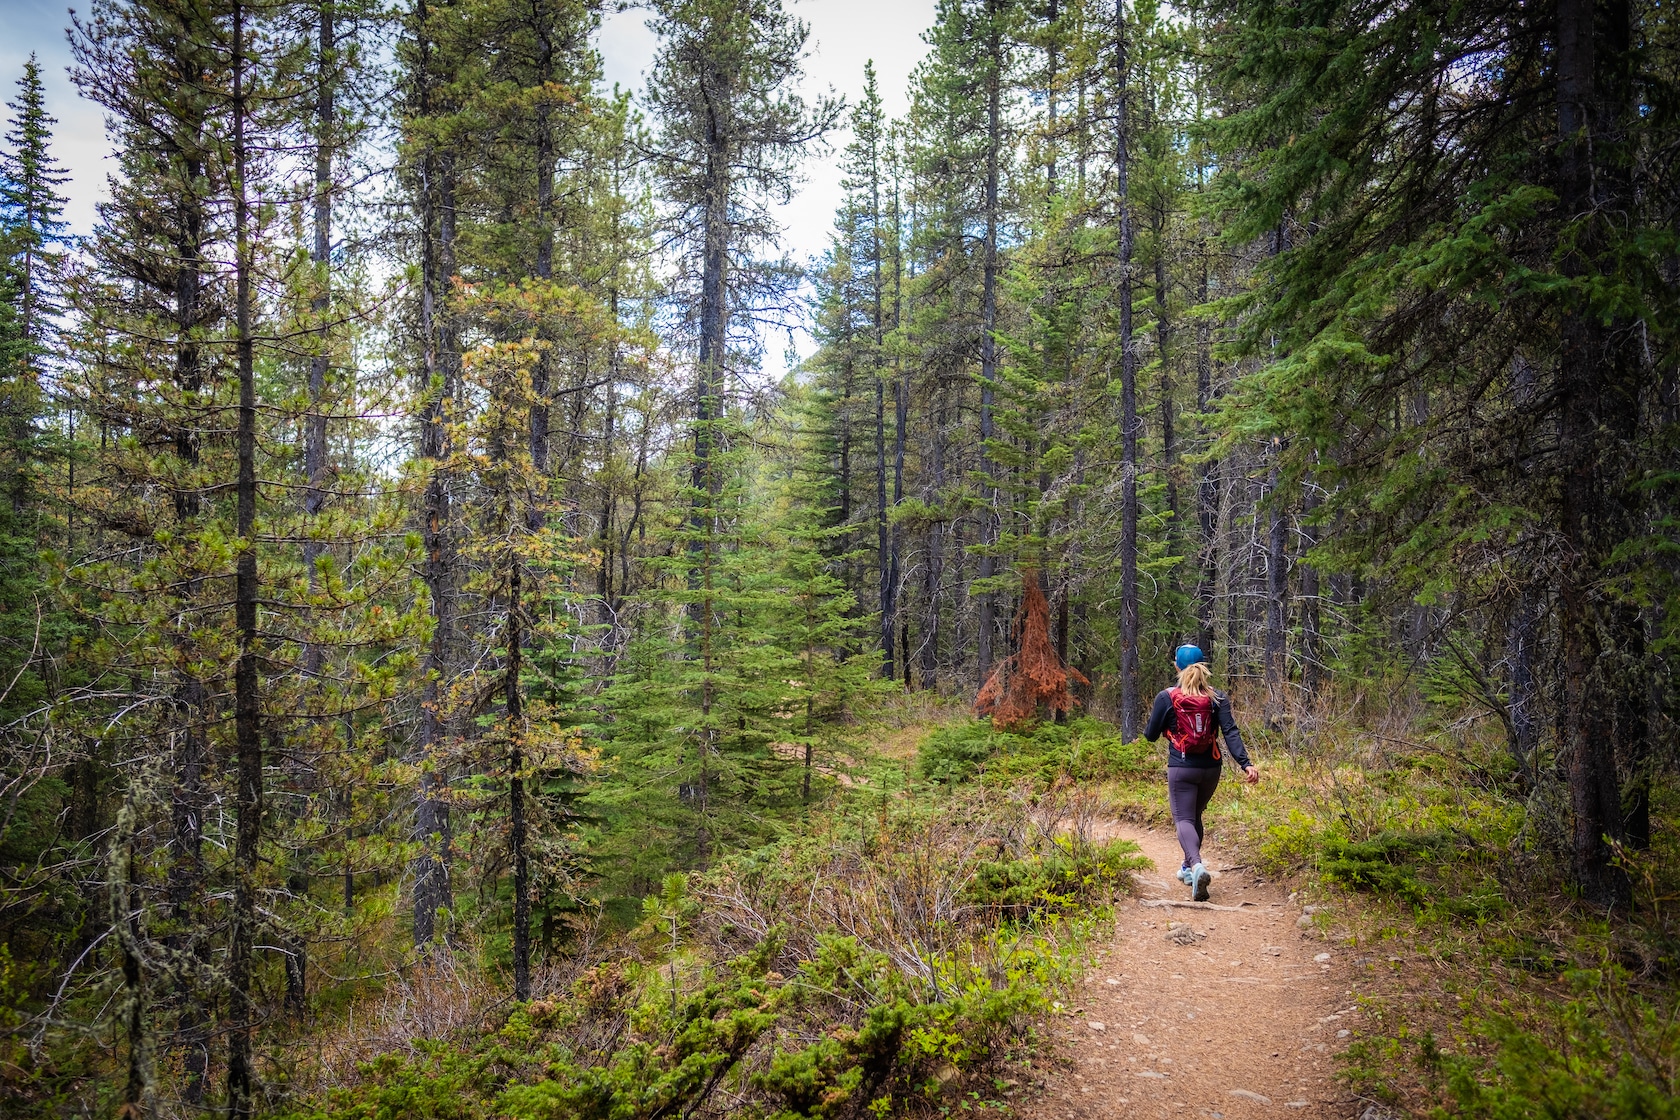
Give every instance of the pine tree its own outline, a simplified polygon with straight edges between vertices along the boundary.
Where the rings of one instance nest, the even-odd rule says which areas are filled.
[[[59,192],[70,176],[50,153],[53,127],[58,121],[47,113],[38,57],[32,53],[18,82],[18,98],[8,103],[12,121],[5,136],[6,149],[0,155],[0,211],[4,211],[5,247],[15,273],[17,309],[21,331],[37,357],[50,341],[51,327],[58,308],[62,247],[68,240],[63,214],[65,199]]]

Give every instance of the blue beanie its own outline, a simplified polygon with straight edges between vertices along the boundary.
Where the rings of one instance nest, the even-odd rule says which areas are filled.
[[[1178,648],[1175,659],[1177,668],[1181,671],[1193,664],[1204,662],[1208,659],[1199,647],[1187,644]]]

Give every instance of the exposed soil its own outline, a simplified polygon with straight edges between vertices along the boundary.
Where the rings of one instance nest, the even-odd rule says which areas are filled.
[[[1358,1011],[1350,994],[1353,969],[1337,950],[1300,923],[1304,914],[1283,889],[1236,865],[1245,861],[1210,846],[1203,853],[1215,875],[1211,902],[1234,910],[1182,907],[1190,891],[1173,877],[1182,859],[1174,833],[1117,825],[1103,831],[1138,843],[1157,871],[1137,874],[1138,894],[1118,906],[1115,935],[1065,1012],[1050,1021],[1054,1061],[1036,1100],[1022,1102],[1021,1113],[1032,1120],[1059,1118],[1158,1117],[1233,1120],[1262,1117],[1345,1120],[1358,1112],[1358,1103],[1337,1089],[1332,1055],[1345,1046]],[[1149,906],[1151,900],[1167,900],[1175,906]]]

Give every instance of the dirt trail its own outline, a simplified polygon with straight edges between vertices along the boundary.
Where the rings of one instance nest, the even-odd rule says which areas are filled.
[[[1243,862],[1211,847],[1203,851],[1215,873],[1211,901],[1237,910],[1146,906],[1144,900],[1185,901],[1189,891],[1173,877],[1182,859],[1174,834],[1116,825],[1104,834],[1135,840],[1157,870],[1138,873],[1138,896],[1118,908],[1116,934],[1064,1013],[1051,1021],[1058,1056],[1038,1099],[1020,1110],[1030,1119],[1128,1117],[1230,1120],[1264,1117],[1344,1120],[1356,1112],[1355,1102],[1337,1092],[1332,1055],[1343,1048],[1357,1016],[1342,953],[1298,925],[1303,913],[1279,887],[1259,883],[1251,872],[1226,866]],[[1172,922],[1186,922],[1192,934],[1168,937]]]

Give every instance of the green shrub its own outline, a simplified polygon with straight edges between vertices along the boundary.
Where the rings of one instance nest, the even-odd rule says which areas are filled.
[[[1323,841],[1319,869],[1325,878],[1357,889],[1396,896],[1415,906],[1423,906],[1429,897],[1426,888],[1416,877],[1413,863],[1422,856],[1437,856],[1450,846],[1451,838],[1443,833],[1382,832],[1368,841],[1353,842],[1338,838],[1328,838]]]
[[[1152,773],[1162,765],[1157,746],[1140,739],[1125,745],[1111,727],[1095,719],[1077,718],[1066,724],[1044,723],[1024,732],[994,731],[989,721],[980,720],[939,728],[925,738],[919,748],[918,772],[925,780],[950,786],[970,780],[983,773],[985,781],[1008,785],[1024,782],[1046,787],[1061,776],[1087,783]]]
[[[1016,737],[993,731],[989,721],[978,721],[956,724],[936,729],[923,740],[919,748],[917,766],[920,777],[935,783],[952,785],[969,780],[991,758],[998,739]]]
[[[1316,821],[1309,815],[1297,809],[1291,809],[1285,821],[1268,827],[1260,846],[1260,863],[1263,870],[1273,874],[1285,873],[1298,869],[1309,861],[1319,847],[1320,831]]]
[[[981,863],[964,891],[967,899],[1017,921],[1036,912],[1070,910],[1086,905],[1094,895],[1110,894],[1122,888],[1129,873],[1149,865],[1134,842],[1118,840],[1082,848],[1063,836],[1049,853],[1035,853],[1024,858],[992,860]]]
[[[1630,1009],[1608,1008],[1598,1000],[1567,1000],[1557,1007],[1549,1030],[1530,1029],[1505,1016],[1482,1022],[1483,1034],[1495,1043],[1496,1053],[1489,1069],[1457,1056],[1444,1059],[1450,1095],[1463,1116],[1491,1120],[1527,1120],[1531,1117],[1589,1120],[1676,1120],[1680,1115],[1680,1028],[1672,1008],[1667,1013],[1644,1003]]]

